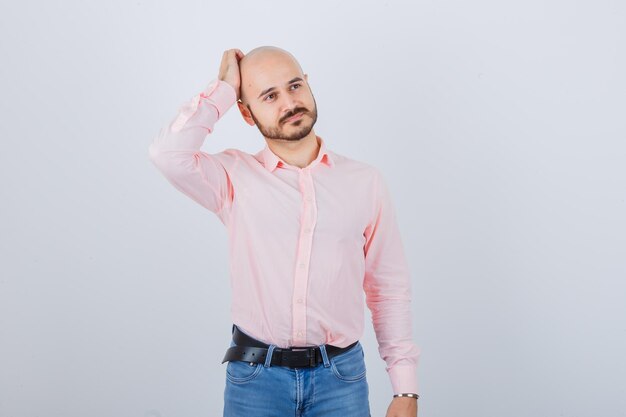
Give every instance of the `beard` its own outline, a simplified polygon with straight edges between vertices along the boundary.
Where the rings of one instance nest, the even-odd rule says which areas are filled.
[[[300,140],[307,136],[311,131],[317,120],[317,107],[314,98],[314,107],[312,112],[310,112],[305,108],[301,107],[297,107],[291,112],[283,117],[277,126],[265,126],[258,121],[252,112],[248,106],[252,118],[255,122],[257,127],[263,136],[269,139],[276,139],[290,141],[295,141]],[[296,121],[289,123],[293,126],[297,127],[292,133],[286,133],[284,127],[288,123],[284,122],[291,117],[302,112],[304,114],[302,118]],[[307,120],[305,116],[311,116],[311,121],[307,125]]]

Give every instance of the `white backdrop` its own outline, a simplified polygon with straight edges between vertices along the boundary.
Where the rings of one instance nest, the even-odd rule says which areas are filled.
[[[619,1],[503,1],[331,2],[69,1],[3,2],[0,12],[1,197],[0,215],[0,417],[170,417],[222,415],[225,364],[219,363],[230,340],[230,296],[226,232],[218,218],[169,185],[148,159],[148,144],[181,105],[216,77],[224,49],[277,45],[295,54],[308,76],[320,113],[315,129],[333,151],[379,166],[389,182],[413,276],[414,336],[421,351],[419,417],[626,416],[626,57],[626,5]],[[235,105],[218,123],[202,149],[213,153],[233,146],[254,154],[266,144],[256,128],[245,124]],[[373,416],[384,417],[392,393],[366,309],[366,332],[363,338]]]

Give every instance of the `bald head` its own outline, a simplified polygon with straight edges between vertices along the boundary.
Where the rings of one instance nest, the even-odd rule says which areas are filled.
[[[285,82],[295,77],[305,78],[300,65],[294,56],[286,50],[273,46],[260,46],[247,53],[239,62],[239,66],[241,78],[241,98],[244,103],[248,104],[258,98],[257,96],[263,91],[271,87],[274,87],[276,82],[282,80]]]

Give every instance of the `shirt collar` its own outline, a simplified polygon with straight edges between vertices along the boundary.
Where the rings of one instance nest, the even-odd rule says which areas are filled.
[[[333,158],[332,153],[326,146],[325,142],[321,137],[316,135],[320,147],[317,158],[308,165],[312,167],[321,162],[332,168],[335,162]],[[272,173],[279,164],[283,165],[287,163],[282,160],[268,147],[267,142],[265,147],[262,151],[262,156],[265,168]]]

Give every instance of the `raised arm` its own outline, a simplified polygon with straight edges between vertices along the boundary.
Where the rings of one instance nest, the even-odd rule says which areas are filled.
[[[176,116],[168,125],[163,128],[149,146],[149,158],[167,180],[179,190],[210,211],[218,213],[232,196],[232,185],[226,167],[215,156],[199,150],[207,135],[212,133],[215,124],[239,98],[240,79],[238,63],[244,54],[236,48],[224,52],[218,77],[210,82],[205,89],[179,108]]]

